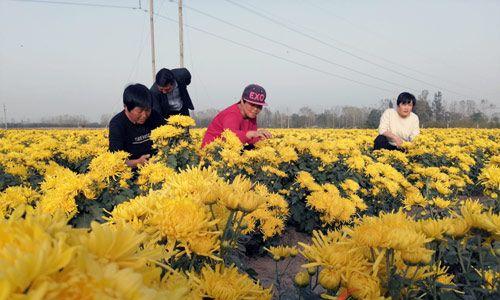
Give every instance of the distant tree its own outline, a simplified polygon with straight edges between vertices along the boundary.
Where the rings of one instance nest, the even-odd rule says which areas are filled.
[[[192,113],[191,117],[195,120],[197,128],[198,127],[207,127],[208,125],[213,119],[217,114],[220,111],[216,109],[206,109],[208,110],[200,111],[196,111]]]
[[[84,127],[88,126],[90,122],[89,122],[85,116],[81,115],[72,115],[64,114],[66,115],[61,115],[43,118],[41,119],[40,123],[46,126],[67,127]]]
[[[488,121],[485,115],[481,112],[475,112],[477,113],[473,113],[470,117],[471,121],[473,122],[476,127],[478,127],[481,125],[482,125]]]
[[[432,119],[432,110],[426,98],[422,98],[422,99],[417,100],[416,105],[413,109],[413,112],[418,115],[420,122],[421,126],[423,127],[427,127]]]
[[[364,115],[364,110],[358,107],[349,106],[345,106],[347,107],[343,107],[342,112],[345,119],[345,127],[352,128],[358,128],[364,126],[366,121],[366,117]]]
[[[295,113],[291,115],[290,120],[290,127],[293,128],[297,128],[304,127],[304,125],[301,120],[301,116]]]
[[[314,111],[310,108],[306,106],[307,107],[304,107],[300,108],[299,112],[300,116],[304,117],[304,127],[312,127],[315,122],[315,115]]]
[[[110,114],[103,114],[102,116],[101,114],[99,125],[103,127],[107,127],[112,117],[112,115]]]
[[[432,103],[432,115],[436,126],[443,126],[444,116],[445,113],[442,101],[442,94],[439,90],[438,92],[434,94],[434,99]]]
[[[497,106],[493,103],[490,102],[486,99],[481,99],[479,103],[479,107],[478,109],[485,114],[485,115],[492,118],[497,110]]]
[[[463,122],[463,115],[457,112],[447,112],[447,122],[446,126],[449,127],[459,127],[464,125]]]
[[[328,120],[329,122],[329,116],[327,112],[325,111],[323,111],[323,112],[317,115],[316,118],[316,126],[323,128],[325,128],[329,127]]]
[[[377,109],[372,109],[369,114],[367,118],[366,125],[369,128],[378,128],[380,122],[381,114],[382,116],[382,111]]]
[[[328,127],[334,128],[342,126],[340,124],[340,116],[342,112],[342,108],[340,107],[335,107],[333,108],[332,108],[325,110],[325,112],[328,116]]]
[[[429,93],[429,91],[427,90],[422,90],[420,94],[420,95],[417,96],[417,104],[420,101],[428,101],[428,98],[427,100]]]
[[[263,108],[261,112],[259,114],[258,123],[259,121],[259,126],[264,127],[271,127],[272,116],[272,112],[267,108]]]
[[[468,117],[475,113],[477,110],[476,104],[474,100],[462,100],[456,103],[458,111],[458,112],[462,114],[463,116]]]
[[[500,126],[500,117],[497,115],[495,115],[491,118],[490,123],[490,127],[495,128],[499,128]]]
[[[385,98],[387,99],[381,99],[378,106],[378,110],[381,110],[382,112],[389,108],[393,108],[393,103],[391,99]]]
[[[278,110],[273,113],[272,114],[271,118],[272,118],[270,127],[278,128],[282,128],[286,127],[286,122],[284,119],[285,115],[283,114]]]

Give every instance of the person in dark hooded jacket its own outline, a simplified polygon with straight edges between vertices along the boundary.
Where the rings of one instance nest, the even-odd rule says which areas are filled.
[[[170,69],[162,68],[156,75],[155,82],[150,89],[153,97],[153,109],[162,115],[162,117],[166,119],[172,115],[181,115],[190,116],[189,111],[194,109],[190,96],[187,90],[187,86],[191,83],[191,73],[185,68],[181,68],[169,70]]]

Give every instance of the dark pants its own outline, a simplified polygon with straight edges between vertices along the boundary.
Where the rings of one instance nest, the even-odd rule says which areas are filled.
[[[255,148],[254,144],[246,144],[248,145],[244,145],[242,152],[245,151],[250,150],[254,150]]]
[[[381,135],[378,135],[374,141],[374,145],[373,150],[387,149],[388,150],[399,150],[397,147],[389,143],[389,139],[385,136]]]

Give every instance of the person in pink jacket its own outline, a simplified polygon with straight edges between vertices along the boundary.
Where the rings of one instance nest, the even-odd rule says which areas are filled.
[[[263,87],[255,84],[249,84],[244,90],[240,101],[219,112],[209,125],[202,141],[202,148],[220,136],[225,129],[228,129],[235,133],[243,144],[249,144],[251,149],[252,145],[260,140],[270,138],[271,134],[266,130],[257,128],[257,116],[265,105],[266,93]]]

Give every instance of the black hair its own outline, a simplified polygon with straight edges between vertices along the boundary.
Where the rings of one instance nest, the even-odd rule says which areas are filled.
[[[164,68],[163,67],[156,75],[156,77],[155,82],[158,86],[163,87],[167,86],[169,84],[173,84],[175,80],[174,75],[171,70]]]
[[[128,112],[136,107],[143,108],[152,108],[152,97],[150,92],[148,88],[141,84],[133,84],[126,87],[123,94],[123,103],[127,108]]]
[[[415,107],[416,103],[416,99],[414,95],[410,93],[406,92],[402,92],[398,97],[396,102],[398,106],[401,104],[407,104],[411,102]]]

